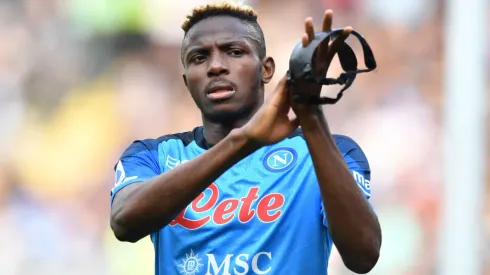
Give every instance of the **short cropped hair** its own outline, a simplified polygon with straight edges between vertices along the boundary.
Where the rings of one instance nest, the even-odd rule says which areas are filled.
[[[248,28],[252,39],[257,43],[258,49],[258,54],[260,59],[264,58],[266,54],[266,48],[264,35],[262,29],[257,21],[258,15],[251,6],[234,4],[229,2],[223,2],[219,4],[210,4],[199,6],[193,9],[191,13],[187,15],[185,20],[181,27],[186,35],[194,25],[207,18],[218,16],[230,16],[240,20],[250,28]]]

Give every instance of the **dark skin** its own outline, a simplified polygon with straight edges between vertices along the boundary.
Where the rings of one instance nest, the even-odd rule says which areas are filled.
[[[313,162],[329,223],[329,231],[346,267],[354,272],[363,274],[369,272],[376,264],[379,258],[382,236],[379,222],[374,212],[353,178],[333,138],[323,112],[319,106],[310,106],[292,103],[292,107],[299,119]],[[338,48],[350,34],[352,27],[346,27],[341,36],[332,41],[328,41],[319,47],[314,64],[315,71],[319,75],[325,75]],[[305,23],[305,33],[302,38],[302,46],[307,46],[314,38],[314,29],[311,18],[306,18]],[[333,14],[332,10],[327,10],[323,18],[322,31],[331,31]],[[301,90],[316,95],[320,94],[322,86],[303,82]]]
[[[239,20],[225,16],[218,16],[201,22],[192,28],[184,39],[182,48],[183,64],[185,69],[184,82],[196,104],[201,111],[206,141],[214,145],[221,140],[233,129],[241,127],[247,122],[263,103],[264,97],[264,85],[270,82],[275,70],[275,62],[271,57],[259,58],[257,41],[253,39],[248,29],[243,27],[243,23]],[[233,97],[225,101],[216,103],[206,97],[206,86],[220,78],[234,87],[236,91]]]
[[[253,41],[247,37],[247,30],[238,19],[230,17],[215,17],[200,22],[193,27],[183,48],[185,72],[184,81],[202,114],[206,141],[214,146],[199,156],[169,171],[144,182],[131,184],[117,193],[111,209],[111,226],[117,238],[122,241],[134,242],[167,225],[196,197],[222,174],[242,159],[262,147],[281,141],[301,124],[314,166],[328,218],[331,236],[347,268],[357,273],[368,273],[378,260],[381,243],[381,231],[377,218],[352,176],[332,137],[326,120],[319,106],[306,106],[291,102],[284,75],[270,97],[263,103],[264,84],[270,81],[274,73],[274,62],[271,57],[259,58]],[[326,73],[337,48],[350,34],[351,28],[347,27],[342,35],[331,42],[323,45],[314,66],[318,73]],[[213,101],[206,97],[206,86],[218,78],[236,88],[235,94],[223,101]],[[304,45],[308,45],[313,37],[313,27],[309,17],[305,23],[305,34],[302,39]],[[304,82],[300,90],[311,93],[320,93],[321,87]],[[326,11],[322,30],[330,30],[332,21],[332,11]],[[298,118],[292,119],[287,116],[292,107]]]

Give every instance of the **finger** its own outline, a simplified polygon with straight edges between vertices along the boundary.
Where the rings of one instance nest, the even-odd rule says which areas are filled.
[[[307,17],[305,21],[305,31],[307,34],[309,42],[313,41],[315,37],[314,33],[314,29],[312,19],[311,17]]]
[[[285,89],[287,82],[287,74],[284,74],[283,76],[278,83],[277,88],[276,86],[276,90],[281,90],[281,91]]]
[[[344,28],[342,33],[342,37],[344,37],[344,40],[352,33],[353,29],[351,26],[348,26]]]
[[[287,77],[288,76],[284,75],[279,82],[275,89],[270,98],[270,104],[274,105],[278,107],[282,106],[284,101],[286,101],[287,97]]]
[[[351,33],[353,29],[352,27],[348,26],[349,27],[345,27],[340,35],[334,39],[332,43],[329,46],[329,51],[333,50],[334,54],[335,52],[335,50],[339,48],[349,36]]]
[[[343,32],[334,38],[333,37],[333,41],[328,44],[322,44],[324,45],[328,45],[325,51],[325,48],[321,49],[321,53],[320,53],[325,63],[321,66],[320,71],[325,71],[325,73],[327,69],[330,65],[330,63],[341,47],[343,46],[344,42],[348,37],[352,31],[352,27],[347,27],[343,29]]]
[[[305,34],[303,34],[302,39],[301,39],[303,47],[304,47],[308,46],[310,42],[308,38],[308,36],[305,32]]]
[[[333,11],[329,9],[327,10],[326,10],[324,14],[322,27],[322,31],[327,32],[331,31],[333,19]]]

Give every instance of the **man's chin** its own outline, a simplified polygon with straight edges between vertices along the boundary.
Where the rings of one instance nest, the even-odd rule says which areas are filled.
[[[213,106],[210,106],[210,108],[204,112],[203,111],[205,119],[218,123],[231,123],[244,118],[247,117],[250,112],[249,108],[242,106],[237,106],[234,104],[229,104],[223,103],[225,104],[217,104]]]

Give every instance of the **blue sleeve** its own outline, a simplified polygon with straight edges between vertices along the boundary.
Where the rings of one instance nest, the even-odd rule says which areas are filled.
[[[141,141],[135,141],[123,153],[115,167],[115,184],[111,191],[110,198],[110,203],[112,204],[116,193],[126,186],[130,184],[147,180],[160,174],[160,169],[158,159],[158,153],[157,148],[152,148],[147,142]]]
[[[352,139],[346,136],[335,136],[337,146],[342,154],[345,161],[351,173],[365,197],[369,200],[371,196],[371,189],[370,184],[371,176],[371,172],[368,160],[364,153],[358,144]],[[323,225],[328,226],[327,218],[324,207],[323,203],[321,203],[321,214],[323,218]]]

